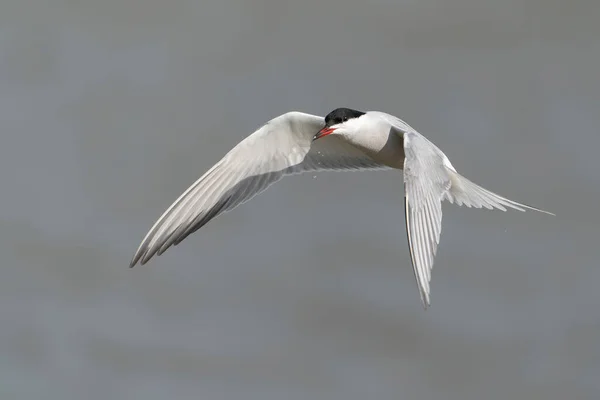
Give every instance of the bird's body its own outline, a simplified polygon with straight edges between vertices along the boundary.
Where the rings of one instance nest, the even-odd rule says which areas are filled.
[[[161,254],[172,245],[176,245],[215,217],[247,201],[286,175],[321,170],[403,169],[404,178],[406,227],[412,264],[423,304],[429,305],[431,270],[441,232],[442,200],[470,207],[506,210],[505,206],[522,211],[526,208],[546,212],[499,196],[471,182],[459,174],[444,153],[431,142],[399,118],[382,112],[373,111],[365,112],[340,107],[323,117],[297,112],[289,112],[271,120],[239,143],[179,197],[162,215],[144,238],[131,262],[131,268],[140,261],[142,265],[156,254]]]
[[[403,138],[395,130],[391,129],[390,123],[385,120],[383,115],[376,112],[371,112],[367,115],[374,118],[375,124],[370,120],[363,124],[361,123],[357,128],[366,133],[363,135],[345,135],[344,139],[351,144],[366,154],[378,163],[391,168],[400,169],[404,169],[404,155]]]

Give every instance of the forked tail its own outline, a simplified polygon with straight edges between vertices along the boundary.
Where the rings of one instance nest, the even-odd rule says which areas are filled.
[[[493,209],[495,208],[504,211],[508,208],[524,211],[528,209],[551,215],[556,215],[550,212],[524,204],[511,200],[490,191],[472,182],[454,171],[447,169],[451,182],[450,188],[446,194],[445,199],[460,206],[464,205],[469,207]]]

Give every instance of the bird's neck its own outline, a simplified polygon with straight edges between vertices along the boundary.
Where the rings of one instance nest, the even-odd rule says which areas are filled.
[[[404,150],[402,138],[390,129],[389,125],[382,124],[377,126],[371,127],[357,134],[347,136],[346,140],[375,160],[390,167],[395,168],[402,169],[404,161]]]

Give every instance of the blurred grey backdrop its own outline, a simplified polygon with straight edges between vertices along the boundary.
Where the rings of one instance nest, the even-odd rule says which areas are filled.
[[[0,395],[1,399],[600,399],[599,195],[600,3],[595,0],[425,0],[327,1],[231,0],[209,1],[177,0],[17,0],[0,2],[0,181],[3,187],[0,214]],[[411,269],[404,228],[401,172],[324,173],[286,178],[251,202],[219,218],[145,267],[126,268],[144,233],[172,201],[237,142],[272,117],[293,109],[322,115],[341,106],[397,114],[443,149],[461,173],[499,194],[558,213],[556,218],[534,213],[469,210],[445,204],[444,231],[433,276],[431,309],[423,311]]]

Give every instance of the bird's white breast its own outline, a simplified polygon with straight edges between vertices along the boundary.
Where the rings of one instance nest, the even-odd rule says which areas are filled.
[[[402,169],[404,162],[404,155],[403,138],[392,129],[389,124],[382,121],[378,123],[365,124],[360,130],[353,134],[347,135],[346,139],[356,147],[359,148],[375,160],[392,168]]]

